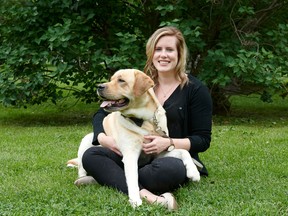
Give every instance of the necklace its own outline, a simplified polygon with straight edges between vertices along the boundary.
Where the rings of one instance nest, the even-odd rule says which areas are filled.
[[[166,96],[169,95],[172,89],[175,88],[176,85],[174,83],[167,91],[163,91],[165,90],[158,84],[160,90],[162,95],[163,95],[163,99],[164,98],[168,97]],[[178,86],[178,83],[177,84]]]

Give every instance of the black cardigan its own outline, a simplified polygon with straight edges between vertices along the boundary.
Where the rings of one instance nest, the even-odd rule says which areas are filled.
[[[190,82],[181,89],[180,84],[165,102],[163,106],[166,111],[168,129],[170,138],[189,138],[191,145],[190,151],[191,156],[201,163],[202,163],[199,158],[198,153],[206,151],[210,147],[212,124],[212,100],[207,87],[203,85],[200,81],[191,75],[188,75]],[[93,117],[93,126],[94,134],[93,145],[99,145],[97,138],[98,134],[104,131],[102,124],[103,119],[108,113],[101,108],[100,108]],[[208,175],[205,165],[204,168],[199,172],[203,175]]]

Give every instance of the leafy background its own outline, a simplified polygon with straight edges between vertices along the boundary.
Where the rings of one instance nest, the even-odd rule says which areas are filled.
[[[69,0],[1,0],[0,10],[0,102],[5,105],[11,105],[21,107],[48,101],[55,103],[67,96],[64,90],[68,90],[69,94],[87,103],[97,101],[96,90],[96,85],[109,77],[117,70],[123,68],[137,68],[142,70],[146,61],[145,50],[145,44],[150,35],[158,28],[165,25],[173,25],[178,27],[184,34],[190,51],[188,72],[198,77],[207,84],[210,89],[213,99],[215,113],[228,113],[231,105],[229,98],[233,95],[241,95],[258,94],[260,99],[267,102],[272,102],[272,95],[279,94],[284,98],[287,94],[288,43],[287,0],[226,1],[222,0],[191,1],[185,0],[149,0],[145,1],[137,0],[114,0],[108,1],[96,0],[83,0],[79,1]]]

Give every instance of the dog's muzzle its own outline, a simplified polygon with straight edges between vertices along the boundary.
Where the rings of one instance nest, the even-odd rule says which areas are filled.
[[[100,97],[101,96],[105,88],[105,85],[104,84],[101,84],[97,85],[97,93]]]

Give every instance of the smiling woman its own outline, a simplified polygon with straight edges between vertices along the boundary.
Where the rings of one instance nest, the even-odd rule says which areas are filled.
[[[139,191],[143,186],[139,184],[138,179],[141,178],[143,182],[149,179],[149,168],[147,171],[147,166],[150,162],[164,157],[170,160],[180,159],[179,164],[185,166],[186,172],[183,168],[180,173],[192,181],[200,181],[200,174],[189,153],[182,149],[174,150],[174,146],[172,138],[168,137],[167,121],[165,111],[157,99],[152,88],[154,83],[151,78],[141,71],[130,69],[117,71],[112,77],[110,82],[102,84],[101,88],[98,92],[103,98],[113,100],[113,102],[104,102],[109,105],[98,111],[96,115],[106,116],[102,121],[94,123],[94,139],[93,134],[89,134],[82,139],[78,153],[78,178],[75,182],[76,185],[95,183],[95,179],[100,184],[114,187],[125,193],[128,193],[129,201],[133,207],[139,207],[142,203]],[[159,150],[155,146],[150,144],[150,139],[146,140],[144,135],[153,135],[159,137],[163,136],[164,139],[169,139],[170,146],[164,146]],[[168,209],[176,209],[176,204],[172,195],[168,193],[164,193],[162,199],[158,199],[158,203],[168,207]],[[125,97],[129,98],[129,103],[126,105],[119,104],[120,101],[125,101]],[[106,168],[107,166],[111,167],[111,171],[108,176],[105,172],[109,172]],[[103,148],[93,146],[93,144],[101,144]],[[106,137],[112,142],[112,146],[108,143]],[[141,152],[145,153],[144,160],[143,159]],[[112,113],[107,115],[104,110]],[[138,170],[142,177],[138,177]],[[74,163],[68,161],[69,165]],[[119,83],[119,77],[121,77],[121,81]],[[139,155],[141,163],[139,165]],[[170,180],[175,182],[174,178]],[[166,166],[170,166],[167,162]],[[164,202],[169,201],[169,204]],[[99,127],[101,130],[99,134]]]
[[[153,57],[153,64],[160,74],[161,73],[173,71],[174,71],[178,62],[177,40],[177,38],[173,36],[164,36],[159,39],[159,40],[156,45]]]
[[[191,75],[186,74],[186,66],[187,50],[185,40],[180,30],[174,27],[168,26],[155,31],[149,39],[146,47],[147,61],[144,69],[145,73],[150,75],[149,89],[155,82],[154,91],[160,108],[165,109],[167,120],[166,128],[169,128],[169,137],[162,137],[151,132],[150,134],[143,134],[145,139],[142,144],[142,151],[146,154],[160,154],[164,153],[174,145],[175,150],[171,151],[183,151],[188,153],[188,158],[195,158],[196,161],[201,164],[200,174],[207,176],[208,174],[207,170],[199,158],[198,153],[206,151],[210,145],[211,137],[212,115],[212,107],[211,98],[208,89],[197,79]],[[94,139],[92,144],[105,146],[105,151],[101,148],[92,147],[86,150],[83,156],[83,166],[96,181],[103,185],[107,185],[115,188],[125,193],[129,192],[124,176],[124,166],[121,154],[113,136],[107,134],[103,127],[107,115],[101,107],[93,117]],[[163,205],[171,210],[175,210],[178,206],[176,200],[170,192],[178,188],[186,183],[188,179],[186,174],[189,170],[182,161],[174,157],[158,158],[156,157],[143,167],[139,167],[138,171],[139,175],[139,179],[138,183],[140,191],[135,192],[151,204],[156,203]],[[111,111],[124,108],[121,112],[124,116],[134,116],[135,108],[125,111],[125,98],[129,98],[129,105],[136,102],[144,106],[146,99],[133,99],[128,92],[131,86],[129,83],[135,83],[132,76],[125,77],[121,76],[116,72],[109,83],[109,87],[105,86],[100,86],[99,95],[106,99],[119,101],[117,102],[105,102],[104,109]],[[140,95],[143,89],[147,88],[146,83],[142,76],[137,84],[133,86],[133,94]],[[151,119],[155,113],[142,109],[142,120],[150,112]],[[123,140],[124,145],[130,137],[130,136],[126,136]],[[106,167],[104,171],[100,164]],[[110,85],[113,86],[114,91],[111,90]],[[142,202],[137,201],[137,205]]]

